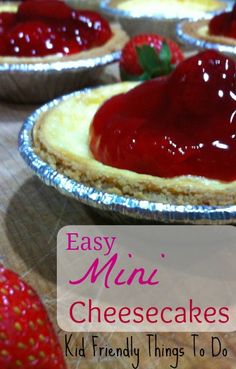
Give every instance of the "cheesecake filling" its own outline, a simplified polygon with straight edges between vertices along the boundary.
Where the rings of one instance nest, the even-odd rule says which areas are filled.
[[[211,35],[218,36],[222,36],[236,39],[236,4],[235,4],[231,12],[225,12],[214,17],[213,17],[209,23],[209,34]]]
[[[202,16],[206,12],[212,12],[216,11],[221,10],[225,8],[225,4],[217,0],[158,0],[160,1],[153,0],[149,0],[145,2],[144,0],[125,0],[120,2],[115,6],[120,10],[127,11],[133,14],[141,15],[146,14],[152,15],[153,14],[157,14],[170,17],[176,17],[181,18],[191,16]],[[113,3],[111,1],[111,6]]]
[[[94,158],[106,165],[139,173],[168,178],[185,175],[201,176],[228,182],[236,180],[236,66],[235,61],[215,51],[205,51],[180,63],[170,76],[149,81],[141,84],[129,91],[115,96],[106,101],[95,114],[90,129],[90,149]]]
[[[0,13],[0,56],[33,57],[41,57],[55,54],[66,55],[70,55],[104,45],[112,37],[112,32],[108,22],[99,14],[95,12],[87,10],[75,10],[71,8],[63,2],[58,0],[29,0],[21,3],[16,11],[4,11]]]

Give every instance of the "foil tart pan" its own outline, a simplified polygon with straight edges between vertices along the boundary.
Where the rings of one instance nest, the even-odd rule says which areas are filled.
[[[27,118],[24,123],[19,134],[19,151],[25,162],[31,169],[46,185],[51,186],[58,190],[62,194],[73,198],[91,207],[111,220],[119,223],[128,224],[146,223],[171,224],[236,224],[236,205],[226,206],[199,206],[188,204],[182,205],[168,204],[146,201],[130,197],[122,196],[105,192],[78,182],[69,178],[55,170],[45,162],[34,152],[33,143],[33,129],[41,114],[51,109],[62,101],[75,95],[79,96],[82,92],[79,91],[54,100],[44,105]]]
[[[120,51],[116,51],[99,57],[69,61],[60,61],[49,63],[24,64],[18,63],[14,64],[10,63],[0,63],[0,84],[2,87],[0,90],[0,99],[6,101],[21,103],[42,103],[67,93],[77,90],[86,86],[92,86],[98,83],[100,77],[104,69],[104,67],[119,60],[120,56]]]
[[[129,11],[120,10],[110,6],[111,0],[102,0],[100,4],[100,8],[101,12],[111,20],[114,20],[119,22],[124,30],[132,37],[138,34],[143,33],[156,33],[170,38],[176,41],[180,41],[179,40],[176,35],[176,27],[179,22],[184,18],[189,18],[185,16],[181,18],[177,17],[170,13],[164,15],[162,14],[145,14],[141,15],[137,13]],[[221,1],[225,5],[227,9],[232,7],[229,2],[225,1]],[[219,11],[212,13],[203,13],[202,17],[206,16],[206,17],[210,14],[215,14],[219,12]],[[191,13],[188,17],[192,18]]]
[[[76,9],[88,9],[97,10],[97,9],[99,6],[100,0],[66,0],[66,3],[70,6]]]
[[[213,49],[226,54],[234,58],[236,58],[236,46],[232,46],[224,44],[213,42],[196,37],[192,36],[185,32],[185,28],[186,24],[189,24],[189,22],[194,22],[194,20],[183,20],[177,24],[176,31],[177,36],[180,41],[188,45],[188,46],[193,48],[202,50],[207,49]]]

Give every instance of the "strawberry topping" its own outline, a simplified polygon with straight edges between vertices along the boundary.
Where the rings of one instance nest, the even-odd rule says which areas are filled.
[[[231,12],[225,12],[215,16],[211,20],[209,24],[209,31],[211,35],[222,36],[223,36],[236,39],[236,4],[235,4]]]
[[[171,75],[145,82],[126,93],[113,97],[102,105],[95,116],[90,129],[90,148],[95,159],[107,165],[140,173],[169,178],[184,175],[193,175],[226,181],[236,180],[236,65],[234,60],[214,51],[205,51],[180,63]]]
[[[108,23],[102,16],[95,12],[89,11],[71,9],[68,5],[61,1],[55,0],[40,0],[34,1],[32,0],[21,3],[16,14],[12,13],[0,13],[0,55],[18,56],[19,57],[24,56],[28,57],[33,56],[44,56],[57,53],[64,54],[71,54],[76,53],[105,44],[112,35],[111,29]]]
[[[71,17],[71,10],[65,3],[61,1],[51,0],[40,0],[36,1],[29,1],[21,3],[18,9],[17,15],[19,19],[24,20],[37,20],[40,18],[58,20],[69,20]]]
[[[17,24],[12,30],[8,32],[6,39],[8,44],[8,54],[11,55],[37,56],[40,55],[47,55],[52,53],[52,47],[55,52],[61,52],[60,48],[55,50],[55,44],[56,36],[52,29],[48,26],[42,22],[38,21],[29,21],[21,24]]]
[[[0,13],[0,35],[9,30],[16,22],[16,17],[14,13],[8,12],[4,12]]]

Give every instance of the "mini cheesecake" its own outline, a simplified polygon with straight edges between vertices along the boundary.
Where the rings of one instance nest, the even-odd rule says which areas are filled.
[[[179,35],[183,40],[192,44],[193,45],[200,46],[208,48],[212,48],[225,51],[229,51],[231,50],[233,54],[236,54],[236,30],[235,26],[236,22],[236,4],[230,12],[224,12],[214,16],[213,18],[205,20],[204,19],[193,21],[185,21],[181,24],[179,26],[177,31]]]
[[[112,19],[118,19],[123,29],[127,32],[129,36],[134,36],[140,33],[155,33],[163,35],[177,41],[176,32],[176,27],[178,22],[183,19],[193,17],[198,19],[223,10],[226,8],[226,3],[218,0],[192,0],[150,0],[146,1],[142,0],[106,0],[101,3],[101,9],[105,14]]]
[[[98,82],[105,66],[119,60],[120,51],[129,38],[119,24],[109,24],[99,13],[83,9],[77,10],[71,8],[62,1],[54,0],[29,0],[21,3],[0,3],[0,84],[4,86],[0,91],[0,99],[18,103],[41,103],[84,87],[93,85]]]
[[[223,2],[216,0],[158,0],[160,1],[152,0],[147,1],[141,0],[112,0],[109,4],[110,7],[118,10],[127,12],[131,14],[140,15],[160,15],[168,17],[167,18],[173,17],[179,18],[190,17],[197,17],[209,12],[216,12],[224,9],[226,6]]]
[[[236,71],[234,61],[214,51],[199,54],[180,63],[172,75],[140,84],[130,82],[101,87],[85,91],[69,97],[41,115],[34,129],[34,149],[40,157],[58,171],[79,182],[108,192],[150,201],[178,204],[223,205],[233,205],[236,201],[236,119],[236,99],[234,78]],[[179,92],[176,96],[177,87]]]
[[[24,64],[51,63],[61,61],[74,61],[94,58],[103,56],[119,50],[123,47],[128,38],[126,34],[118,24],[109,25],[105,19],[96,12],[80,10],[74,10],[60,1],[50,0],[49,2],[41,0],[36,3],[32,1],[28,1],[24,3],[0,3],[0,63],[17,64]],[[40,13],[45,5],[47,13],[48,7],[58,3],[68,12],[68,19],[59,13],[64,11],[59,9],[58,18],[53,12],[53,8],[51,18],[46,14]],[[100,23],[99,27],[104,25],[104,32],[99,36],[94,27],[94,34],[89,22],[96,22],[96,18]],[[79,29],[83,33],[83,38],[77,35]],[[36,5],[38,14],[34,9]],[[104,37],[105,31],[108,32]]]
[[[179,26],[178,30],[178,34],[181,39],[187,43],[189,43],[193,46],[199,46],[202,48],[213,48],[218,50],[222,50],[222,45],[226,47],[224,51],[227,51],[227,47],[232,47],[228,50],[233,52],[233,48],[236,47],[236,39],[230,37],[213,35],[209,33],[209,20],[203,20],[193,21],[185,21]],[[236,48],[235,53],[236,55]]]

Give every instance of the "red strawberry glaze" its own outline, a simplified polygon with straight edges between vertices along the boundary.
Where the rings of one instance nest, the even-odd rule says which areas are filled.
[[[214,17],[212,19],[209,24],[209,33],[213,35],[219,36],[223,36],[227,37],[234,38],[236,39],[236,4],[231,12],[225,12]]]
[[[92,123],[90,131],[90,148],[95,159],[107,165],[140,173],[169,178],[184,175],[192,175],[227,181],[236,180],[236,66],[235,61],[214,51],[205,51],[180,63],[170,76],[146,82],[126,93],[113,97],[103,104],[96,114]]]
[[[112,31],[107,21],[100,15],[96,12],[72,9],[63,2],[56,0],[38,0],[36,1],[28,1],[21,3],[16,14],[4,12],[0,13],[0,56],[7,56],[27,57],[34,56],[44,56],[59,53],[64,55],[76,53],[105,44],[112,37]]]
[[[15,23],[15,17],[16,17],[14,13],[8,12],[2,12],[4,13],[0,13],[0,35],[2,34],[12,27]]]

